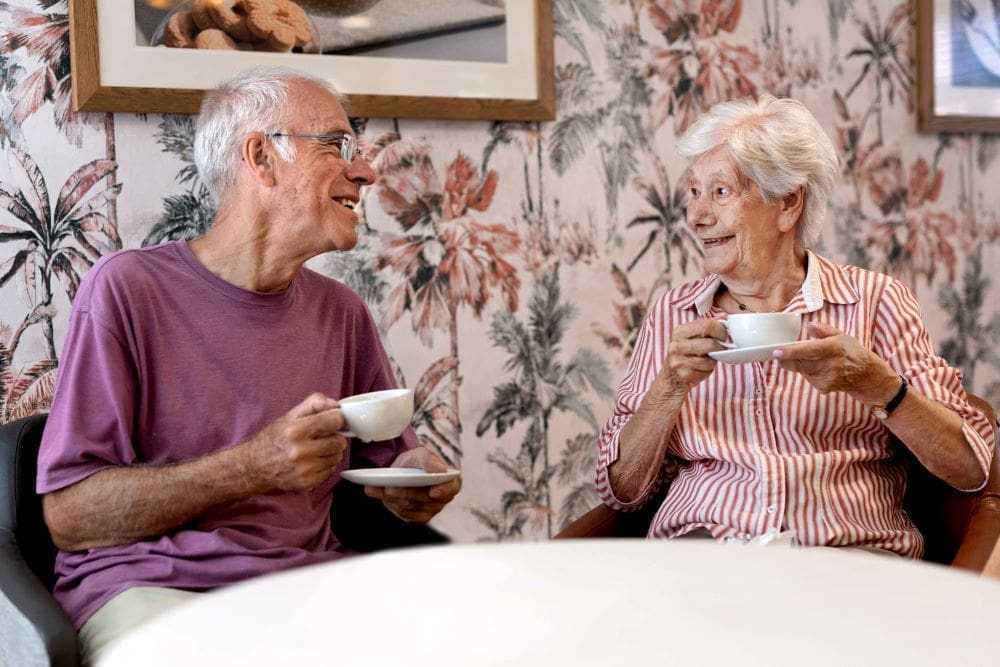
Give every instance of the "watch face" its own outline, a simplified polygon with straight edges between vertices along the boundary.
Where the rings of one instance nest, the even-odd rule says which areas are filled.
[[[881,420],[885,419],[889,416],[885,408],[879,407],[871,407],[871,414],[877,418]]]

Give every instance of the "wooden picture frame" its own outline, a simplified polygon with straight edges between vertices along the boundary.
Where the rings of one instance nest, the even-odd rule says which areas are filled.
[[[159,48],[136,45],[134,14],[128,10],[122,12],[122,0],[69,0],[73,108],[77,111],[156,113],[197,113],[204,91],[244,67],[264,64],[291,65],[327,79],[349,97],[349,114],[356,117],[507,120],[552,120],[555,116],[554,48],[552,0],[506,0],[507,62],[503,63],[333,55],[270,53]]]
[[[918,130],[929,132],[1000,133],[1000,50],[991,53],[989,45],[994,42],[1000,47],[1000,24],[993,15],[992,3],[973,1],[963,4],[950,0],[916,0]],[[982,23],[987,18],[993,25]]]

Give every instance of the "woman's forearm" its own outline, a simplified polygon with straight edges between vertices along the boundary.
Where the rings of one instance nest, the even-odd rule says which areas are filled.
[[[885,421],[886,426],[908,447],[921,464],[932,474],[960,490],[970,490],[978,488],[984,482],[985,474],[973,450],[963,434],[963,420],[957,413],[945,406],[924,396],[910,387],[901,403]]]
[[[681,409],[687,397],[689,388],[674,383],[661,372],[657,377],[644,397],[640,407],[623,428],[620,437],[618,458],[608,469],[610,483],[615,496],[624,502],[634,501],[659,471],[664,461],[669,440]]]

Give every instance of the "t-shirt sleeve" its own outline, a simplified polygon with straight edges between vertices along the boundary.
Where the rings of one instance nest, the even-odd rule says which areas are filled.
[[[72,313],[59,367],[57,384],[51,411],[46,422],[39,455],[36,489],[38,493],[48,493],[71,485],[105,468],[132,464],[137,460],[131,437],[137,391],[134,365],[125,345],[92,311],[80,308]]]
[[[948,407],[963,419],[963,436],[976,457],[985,477],[989,470],[994,448],[992,427],[987,418],[969,404],[960,371],[948,365],[946,360],[935,354],[929,335],[924,326],[918,301],[912,292],[898,280],[891,280],[879,301],[874,334],[874,350],[897,372],[904,376],[910,384],[923,395]],[[973,492],[978,489],[963,489]]]

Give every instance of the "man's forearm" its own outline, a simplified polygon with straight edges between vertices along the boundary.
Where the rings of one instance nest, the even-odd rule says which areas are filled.
[[[246,458],[239,445],[192,461],[169,465],[140,465],[103,470],[69,487],[46,495],[43,500],[46,520],[55,543],[60,549],[71,551],[127,543],[166,533],[200,516],[213,507],[226,502],[258,494],[267,490],[246,471]]]

